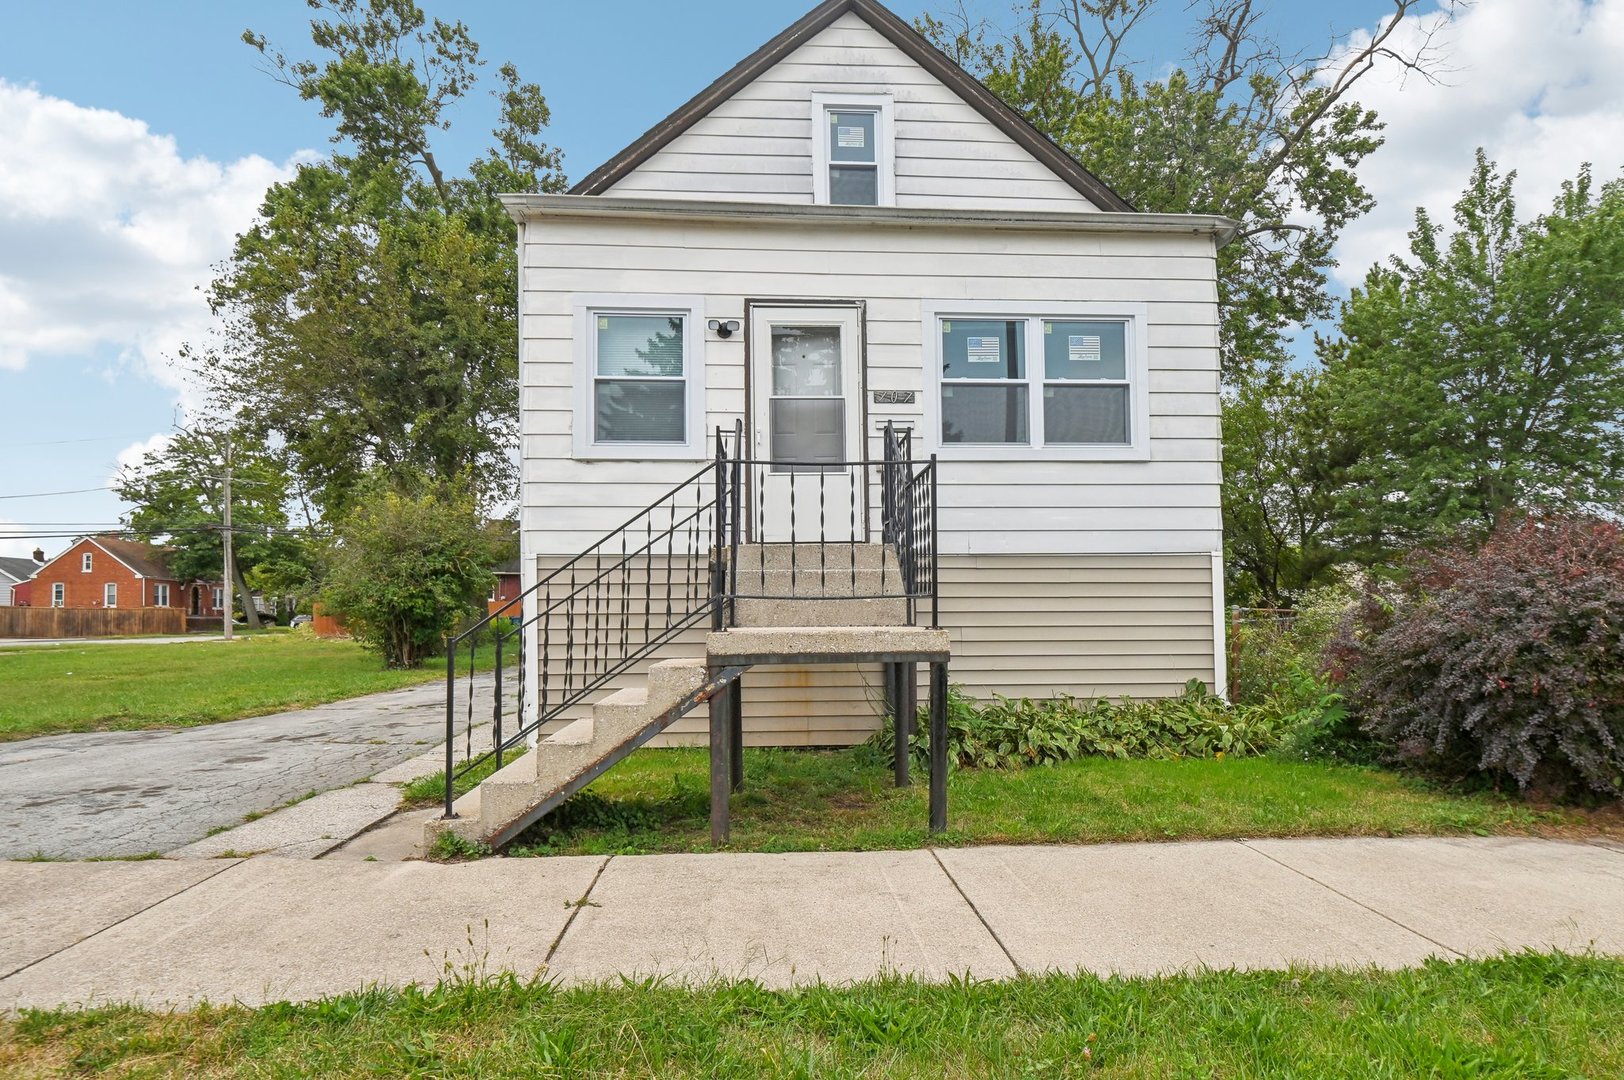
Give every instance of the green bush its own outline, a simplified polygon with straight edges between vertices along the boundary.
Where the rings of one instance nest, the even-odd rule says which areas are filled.
[[[1361,730],[1325,671],[1324,653],[1357,599],[1354,591],[1344,585],[1332,585],[1309,591],[1288,616],[1251,618],[1231,625],[1231,676],[1235,703],[1242,708],[1261,708],[1290,717],[1273,754],[1294,760],[1371,764],[1379,757],[1375,744]]]
[[[1042,702],[998,697],[988,703],[978,703],[953,687],[948,698],[948,747],[951,767],[1000,769],[1052,764],[1091,756],[1160,759],[1260,754],[1274,748],[1285,734],[1304,721],[1296,712],[1269,706],[1233,707],[1210,693],[1202,683],[1193,679],[1180,696],[1171,699],[1110,701],[1059,696]],[[922,708],[911,741],[911,752],[922,768],[928,752],[928,713]],[[895,745],[893,728],[887,723],[867,744],[881,758],[889,759]]]
[[[494,580],[490,569],[496,552],[471,499],[439,490],[413,497],[382,489],[364,498],[339,528],[328,554],[327,581],[321,599],[331,611],[342,616],[353,638],[382,654],[388,667],[416,667],[440,650],[445,639],[466,618],[477,613]]]

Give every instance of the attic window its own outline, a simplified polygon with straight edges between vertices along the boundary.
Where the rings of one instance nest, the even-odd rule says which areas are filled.
[[[842,95],[813,93],[814,164],[814,201],[823,205],[895,205],[895,178],[891,97],[883,95]]]

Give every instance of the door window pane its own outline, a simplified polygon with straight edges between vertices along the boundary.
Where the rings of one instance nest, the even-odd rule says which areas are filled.
[[[856,162],[873,164],[877,162],[876,136],[877,132],[877,113],[873,111],[853,111],[832,109],[828,111],[829,127],[829,157],[832,162]]]
[[[596,374],[600,376],[681,377],[684,373],[684,317],[672,315],[598,315],[596,319]]]
[[[815,326],[773,325],[771,332],[773,395],[778,396],[840,396],[842,392],[841,330],[835,326]]]
[[[1125,444],[1129,442],[1129,424],[1128,419],[1129,389],[1125,386],[1093,386],[1055,385],[1044,388],[1044,422],[1045,442],[1053,444]]]
[[[596,383],[595,438],[597,442],[685,442],[685,387],[682,381],[617,380],[600,380]]]
[[[844,398],[831,398],[773,398],[769,404],[770,449],[774,472],[796,471],[822,463],[834,464],[844,460],[845,420]],[[794,465],[778,464],[793,461]]]
[[[1117,322],[1065,321],[1049,320],[1043,324],[1045,379],[1090,380],[1126,380],[1125,324]]]
[[[1026,375],[1024,349],[1025,323],[1021,320],[979,320],[949,319],[941,321],[942,335],[943,378],[983,380],[1008,379],[1024,379]]]
[[[830,167],[830,201],[832,205],[878,205],[878,172],[875,166],[837,166]]]
[[[1005,385],[947,385],[942,388],[942,443],[1023,444],[1028,443],[1028,387],[1023,384]]]

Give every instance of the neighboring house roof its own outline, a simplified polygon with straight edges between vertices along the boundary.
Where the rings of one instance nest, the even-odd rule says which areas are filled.
[[[16,582],[28,581],[43,564],[37,563],[28,558],[0,557],[0,576]]]
[[[900,50],[950,88],[1001,131],[1103,211],[1132,212],[1135,208],[921,35],[915,29],[876,0],[827,0],[757,50],[572,188],[571,195],[600,195],[742,88],[848,12],[862,18]]]
[[[493,573],[500,576],[518,576],[521,572],[521,562],[519,558],[515,558],[502,563],[493,568]]]
[[[60,560],[82,543],[90,542],[140,577],[175,581],[165,562],[168,549],[140,542],[126,540],[115,536],[99,535],[79,537],[61,553],[40,566],[36,572]]]

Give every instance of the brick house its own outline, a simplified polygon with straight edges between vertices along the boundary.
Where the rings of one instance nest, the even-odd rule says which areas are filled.
[[[181,582],[167,568],[168,549],[106,535],[81,537],[35,572],[31,585],[31,603],[38,607],[93,608],[184,608],[189,615],[201,617],[220,615],[226,598],[220,581]]]
[[[518,606],[508,607],[521,593],[520,560],[516,558],[492,568],[497,581],[488,599],[488,613],[495,614],[506,609],[505,614],[520,616],[521,612]]]

